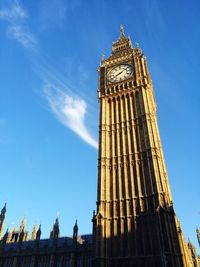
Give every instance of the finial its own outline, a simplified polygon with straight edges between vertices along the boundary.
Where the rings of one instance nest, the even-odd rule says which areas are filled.
[[[77,219],[76,219],[75,223],[74,228],[78,228]]]
[[[20,232],[24,231],[26,223],[26,219],[25,216],[22,220],[20,227]]]
[[[58,225],[59,224],[59,220],[57,215],[55,222],[55,225]]]
[[[73,240],[77,241],[78,233],[78,229],[77,220],[76,218],[75,224],[73,228]]]
[[[36,240],[40,240],[41,234],[41,225],[40,223],[39,228],[37,231],[36,236]]]
[[[50,233],[50,237],[51,239],[55,239],[59,238],[60,233],[59,226],[59,221],[57,216],[55,222],[56,223],[54,223],[52,231]]]
[[[5,203],[3,209],[2,207],[1,213],[6,213],[6,209],[7,203]]]
[[[125,37],[124,28],[122,24],[120,26],[120,38],[123,37]]]
[[[34,223],[33,232],[37,232],[38,228],[38,226],[39,225],[35,224]]]
[[[33,228],[32,235],[31,239],[34,240],[36,239],[37,229],[37,224],[35,224]]]
[[[101,59],[102,61],[105,60],[105,54],[103,52],[101,55]]]
[[[199,230],[198,226],[196,226],[197,240],[198,238],[199,247],[200,245],[200,228]]]
[[[26,224],[26,217],[24,216],[21,223],[21,226],[25,226]]]

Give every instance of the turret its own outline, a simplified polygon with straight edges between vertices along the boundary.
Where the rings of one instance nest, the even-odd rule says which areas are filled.
[[[73,228],[73,239],[76,243],[77,242],[78,234],[78,230],[77,219]]]
[[[51,239],[55,239],[59,238],[60,232],[59,228],[59,224],[58,217],[57,217],[53,226],[53,229],[50,233],[50,237]]]
[[[190,238],[188,241],[188,247],[191,254],[192,262],[194,267],[198,267],[199,266],[198,261],[198,257],[195,246],[191,243]]]
[[[18,234],[17,242],[21,242],[25,240],[26,240],[25,229],[26,222],[26,218],[24,217],[22,220]]]
[[[10,243],[12,239],[13,230],[11,227],[7,234],[6,243]]]
[[[41,236],[41,225],[40,223],[39,228],[37,231],[36,236],[36,240],[39,241]]]
[[[38,227],[37,224],[35,224],[32,232],[31,240],[36,240],[37,230]]]
[[[15,226],[12,233],[10,241],[11,242],[13,243],[18,241],[18,236],[19,236],[17,231],[17,227]]]
[[[24,228],[22,228],[22,230],[19,234],[18,238],[18,242],[23,242],[25,240],[26,236],[25,235]]]
[[[0,241],[4,230],[5,219],[6,207],[6,202],[5,204],[1,211],[0,218]]]
[[[198,241],[200,247],[200,231],[198,227],[196,227],[196,228],[197,237]]]
[[[21,233],[24,229],[25,231],[26,220],[25,216],[22,220],[20,227],[20,231]]]

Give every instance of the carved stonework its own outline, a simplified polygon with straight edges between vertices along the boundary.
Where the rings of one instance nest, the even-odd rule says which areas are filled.
[[[101,218],[97,219],[95,235],[95,263],[97,267],[136,266],[188,266],[185,261],[186,255],[180,244],[170,190],[158,128],[156,114],[156,106],[152,84],[147,66],[146,58],[138,44],[135,49],[131,43],[130,37],[126,37],[121,25],[119,39],[112,46],[112,53],[110,57],[103,59],[99,68],[99,83],[98,94],[100,106],[99,139],[99,151],[97,211],[101,211]],[[105,159],[110,160],[112,168],[105,166]],[[110,130],[108,135],[104,129],[104,125]],[[112,163],[116,159],[115,165]]]

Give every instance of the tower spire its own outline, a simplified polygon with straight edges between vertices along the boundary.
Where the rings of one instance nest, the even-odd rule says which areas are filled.
[[[38,227],[37,224],[35,224],[32,232],[31,240],[35,240],[36,238],[38,228],[37,230]]]
[[[24,231],[25,229],[26,222],[26,218],[25,216],[22,220],[20,228],[20,232]]]
[[[18,242],[22,242],[25,238],[26,239],[25,227],[26,225],[26,220],[25,216],[22,220],[19,231],[19,234],[17,240]]]
[[[196,229],[197,237],[199,245],[200,247],[200,230],[197,225]]]
[[[77,220],[76,218],[75,224],[73,228],[73,240],[76,241],[77,241],[78,235],[78,227]]]
[[[121,23],[120,28],[120,38],[125,38],[124,27]]]
[[[41,225],[40,223],[39,228],[37,231],[36,236],[36,240],[39,241],[41,236]]]
[[[5,203],[5,204],[1,211],[0,218],[0,241],[4,230],[5,219],[6,209],[6,207],[7,203]]]
[[[120,28],[120,35],[117,41],[116,42],[112,42],[112,53],[114,54],[118,54],[123,51],[125,52],[125,50],[130,49],[128,50],[132,49],[132,46],[131,41],[129,35],[128,38],[125,34],[123,25],[121,23]]]
[[[53,230],[51,231],[50,236],[51,239],[55,239],[59,238],[60,233],[59,226],[59,221],[57,216],[55,222],[53,226]]]

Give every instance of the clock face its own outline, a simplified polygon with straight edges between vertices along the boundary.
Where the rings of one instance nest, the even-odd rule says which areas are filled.
[[[107,77],[108,81],[113,82],[117,82],[122,81],[130,77],[133,73],[133,67],[131,65],[127,64],[123,64],[118,66],[117,66],[108,71]]]

